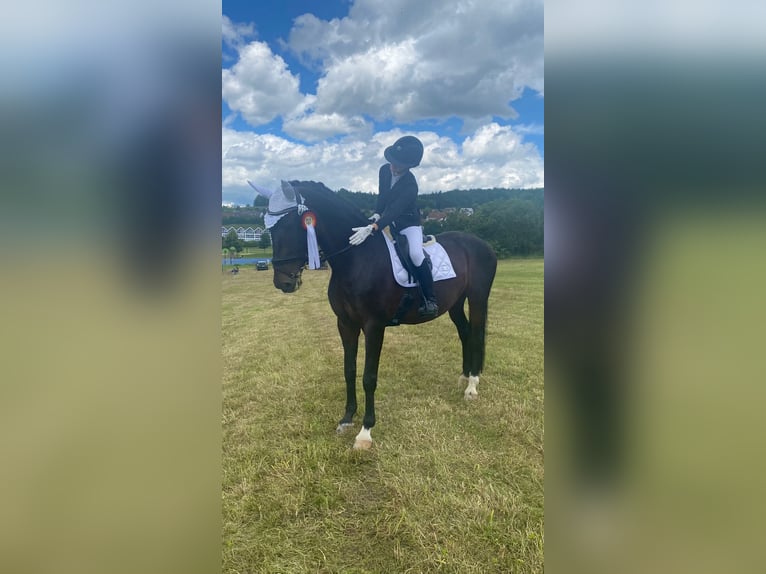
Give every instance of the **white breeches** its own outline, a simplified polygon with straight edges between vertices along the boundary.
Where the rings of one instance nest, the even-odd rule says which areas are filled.
[[[401,230],[400,233],[404,234],[407,237],[409,246],[409,254],[415,266],[419,267],[423,262],[425,257],[424,256],[422,240],[423,234],[421,226],[411,226]]]

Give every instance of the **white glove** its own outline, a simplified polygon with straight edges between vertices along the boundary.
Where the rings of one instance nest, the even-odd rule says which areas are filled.
[[[381,216],[377,213],[375,213],[369,218],[368,219],[369,221],[377,223]]]
[[[365,241],[368,236],[372,234],[373,230],[373,225],[371,224],[364,227],[355,227],[351,229],[356,232],[349,238],[349,243],[352,245],[359,245]]]

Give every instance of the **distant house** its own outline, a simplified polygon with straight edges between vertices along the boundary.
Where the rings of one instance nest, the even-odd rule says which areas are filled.
[[[441,222],[445,220],[450,215],[455,213],[459,213],[463,215],[469,216],[473,215],[474,211],[473,208],[451,208],[445,208],[442,210],[432,210],[426,215],[425,220],[428,221],[436,221]]]
[[[448,214],[444,211],[435,210],[431,210],[426,216],[425,221],[444,221]]]
[[[231,230],[235,231],[239,239],[249,242],[259,241],[264,233],[269,235],[269,232],[260,227],[247,227],[247,228],[231,226],[221,226],[221,237],[224,238],[228,235]]]

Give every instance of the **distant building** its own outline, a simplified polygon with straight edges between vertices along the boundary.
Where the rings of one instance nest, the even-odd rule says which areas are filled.
[[[445,208],[442,210],[432,210],[426,215],[425,220],[428,221],[443,221],[451,214],[455,213],[459,213],[467,216],[471,216],[474,212],[473,208]]]
[[[249,227],[245,228],[241,226],[237,227],[233,226],[221,226],[221,237],[224,238],[228,235],[231,230],[235,231],[239,239],[250,242],[255,241],[260,241],[263,234],[270,235],[268,231],[260,227]]]
[[[440,222],[445,220],[448,214],[444,211],[432,210],[426,215],[425,220],[428,221],[440,221]]]

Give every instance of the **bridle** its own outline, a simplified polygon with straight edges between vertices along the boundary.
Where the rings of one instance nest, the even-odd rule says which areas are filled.
[[[308,263],[308,259],[306,255],[299,255],[299,256],[279,258],[277,259],[272,258],[271,262],[274,264],[285,263],[295,261],[303,260],[304,265]],[[349,244],[341,249],[334,252],[326,255],[323,253],[320,254],[320,260],[327,261],[349,250],[355,246]]]
[[[296,261],[302,261],[304,267],[308,262],[308,257],[305,253],[297,256],[284,257],[271,260],[272,264],[278,264]],[[320,259],[322,262],[327,261],[351,249],[353,245],[349,244],[338,250],[330,254],[326,254],[320,253]],[[275,212],[268,211],[269,214],[274,216],[285,215],[294,210],[300,211],[299,205],[291,206],[285,209]],[[297,276],[295,273],[286,274],[292,278]]]

